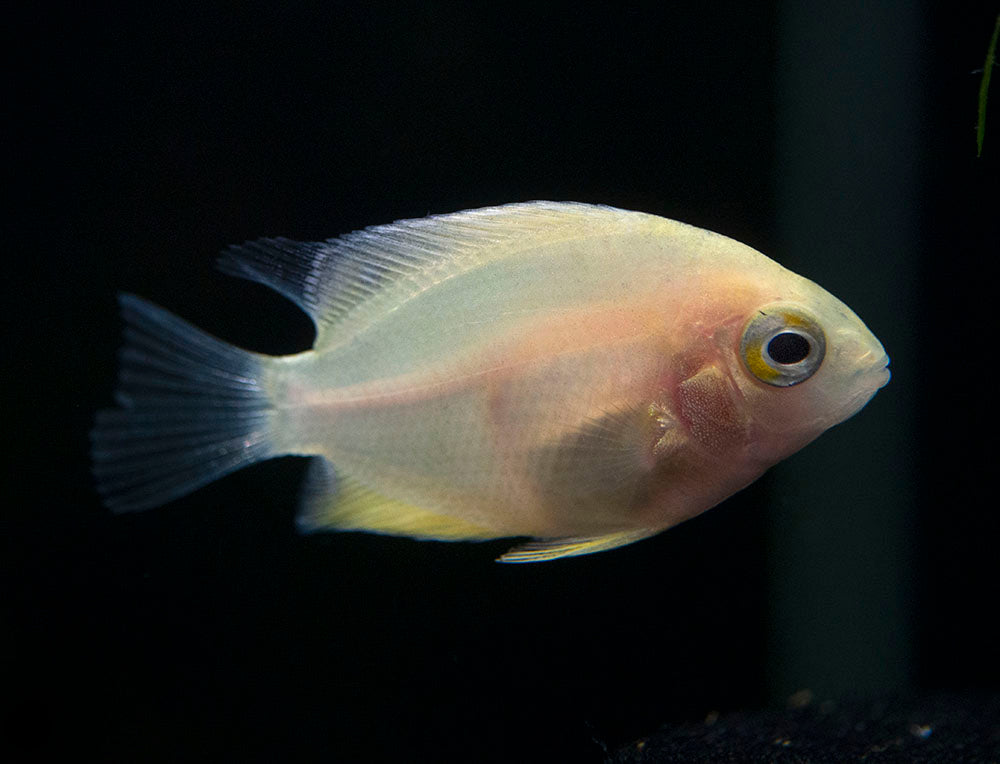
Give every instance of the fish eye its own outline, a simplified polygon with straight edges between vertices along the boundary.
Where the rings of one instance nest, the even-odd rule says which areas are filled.
[[[809,341],[802,335],[795,332],[781,332],[773,337],[766,345],[765,352],[774,362],[783,365],[788,365],[800,362],[808,357],[811,347]]]
[[[814,318],[800,308],[782,305],[769,305],[757,311],[745,326],[742,336],[740,354],[746,368],[759,380],[773,386],[786,387],[800,383],[811,377],[819,368],[825,354],[825,335]]]

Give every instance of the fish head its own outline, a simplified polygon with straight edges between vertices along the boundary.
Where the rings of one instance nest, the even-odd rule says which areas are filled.
[[[753,295],[729,321],[729,330],[722,332],[723,349],[732,379],[741,396],[750,432],[749,446],[758,459],[773,463],[801,448],[823,432],[857,413],[890,378],[889,358],[879,340],[847,305],[813,282],[783,269],[763,287],[742,291]]]

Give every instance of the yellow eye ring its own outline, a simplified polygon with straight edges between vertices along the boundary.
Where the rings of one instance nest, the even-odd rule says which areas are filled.
[[[808,380],[819,368],[825,355],[826,345],[825,335],[814,318],[800,308],[781,304],[772,304],[759,309],[748,321],[742,333],[740,352],[741,359],[749,372],[763,383],[779,387],[789,387]]]

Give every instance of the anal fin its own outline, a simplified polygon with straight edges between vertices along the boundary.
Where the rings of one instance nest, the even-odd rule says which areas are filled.
[[[297,521],[299,529],[304,532],[327,530],[353,530],[444,541],[495,539],[499,535],[494,531],[457,518],[414,506],[382,495],[349,478],[338,476],[334,469],[326,459],[320,457],[315,459],[310,469]]]

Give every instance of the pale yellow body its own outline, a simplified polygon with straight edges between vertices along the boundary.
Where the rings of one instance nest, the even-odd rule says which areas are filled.
[[[654,216],[589,205],[536,202],[397,223],[315,245],[270,240],[230,253],[225,269],[274,286],[308,310],[319,328],[314,350],[287,358],[254,357],[259,373],[240,371],[263,390],[248,405],[262,422],[243,443],[267,445],[254,459],[287,452],[320,456],[300,519],[304,528],[359,529],[429,538],[474,539],[521,535],[542,539],[504,557],[515,561],[553,558],[618,546],[659,531],[714,506],[831,426],[856,412],[888,379],[887,358],[877,340],[847,307],[816,285],[729,238]],[[788,316],[793,333],[798,310],[826,344],[818,369],[779,388],[759,358],[747,360],[745,336],[757,315]],[[797,360],[773,373],[800,374]]]
[[[289,438],[288,450],[321,455],[370,493],[362,515],[370,525],[372,504],[387,499],[381,529],[391,531],[397,503],[458,519],[474,528],[455,527],[456,536],[594,537],[624,531],[657,532],[715,505],[827,427],[828,404],[811,412],[806,432],[787,432],[777,438],[755,416],[754,393],[800,399],[802,391],[750,385],[736,352],[741,329],[757,306],[780,300],[813,301],[847,311],[822,290],[747,247],[721,236],[653,216],[583,207],[588,214],[567,227],[545,227],[529,217],[523,231],[425,285],[415,295],[410,284],[382,296],[390,310],[364,310],[353,326],[314,351],[281,361],[282,405],[274,429]],[[352,512],[334,492],[319,510],[319,523],[351,527]],[[849,341],[874,346],[865,331]]]

